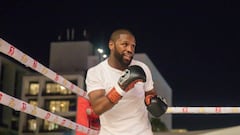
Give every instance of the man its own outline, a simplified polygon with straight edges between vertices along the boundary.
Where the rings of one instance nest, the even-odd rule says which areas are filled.
[[[135,37],[129,30],[123,29],[119,29],[114,31],[110,37],[109,44],[110,54],[108,58],[97,65],[89,69],[87,73],[86,80],[87,91],[93,112],[100,116],[100,121],[101,125],[99,135],[153,135],[151,125],[148,118],[148,110],[154,115],[158,117],[165,113],[167,108],[167,104],[161,100],[161,98],[157,97],[153,85],[152,75],[148,66],[141,62],[133,59],[135,51],[136,43]]]

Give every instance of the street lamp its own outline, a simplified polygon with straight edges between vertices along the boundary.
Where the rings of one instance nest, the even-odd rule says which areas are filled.
[[[97,48],[97,55],[99,59],[99,61],[102,61],[107,58],[107,54],[105,53],[104,49],[101,48]]]
[[[102,56],[104,59],[108,57],[106,56],[108,55],[104,54]]]
[[[104,50],[102,48],[98,48],[97,50],[99,59],[99,61],[105,60],[103,59],[107,56],[104,56],[107,54],[103,54],[104,52]]]
[[[98,48],[97,50],[101,55],[104,51],[104,50],[100,48]]]

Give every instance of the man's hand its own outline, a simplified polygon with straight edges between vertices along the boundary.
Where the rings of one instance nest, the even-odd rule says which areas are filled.
[[[145,103],[147,107],[147,109],[153,116],[158,117],[162,116],[167,110],[168,106],[165,99],[156,95],[149,95],[145,97]]]
[[[113,103],[116,104],[126,92],[133,88],[136,83],[139,82],[146,82],[146,75],[144,71],[140,66],[134,65],[133,66],[129,66],[126,70],[125,69],[123,75],[120,77],[117,83],[107,95],[108,99]]]

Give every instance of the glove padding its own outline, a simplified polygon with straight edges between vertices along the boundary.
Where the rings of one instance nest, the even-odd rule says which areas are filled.
[[[127,92],[129,89],[133,88],[137,81],[138,82],[146,82],[146,75],[144,71],[140,66],[136,65],[131,65],[133,66],[129,66],[125,71],[124,69],[124,74],[119,78],[118,83],[121,88],[125,91]]]
[[[117,83],[110,91],[107,95],[107,97],[111,102],[115,104],[118,103],[118,102],[126,92],[133,88],[136,83],[139,82],[146,82],[146,75],[144,71],[140,66],[136,65],[131,65],[133,66],[129,66],[126,70],[124,70],[123,74],[119,79]]]
[[[163,115],[167,110],[168,106],[165,99],[159,96],[155,95],[149,95],[145,97],[145,103],[147,107],[147,110],[155,117],[159,117]]]

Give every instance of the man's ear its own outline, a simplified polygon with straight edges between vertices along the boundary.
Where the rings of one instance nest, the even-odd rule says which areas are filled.
[[[108,43],[109,47],[109,48],[111,51],[114,47],[114,42],[113,41],[109,41],[109,45]]]

